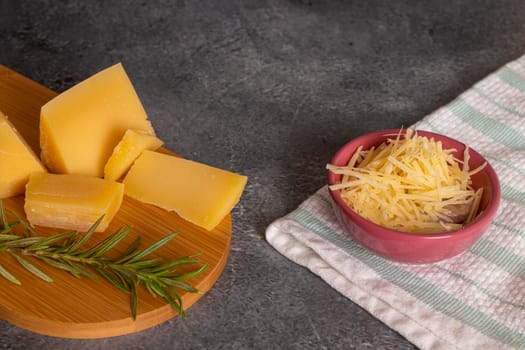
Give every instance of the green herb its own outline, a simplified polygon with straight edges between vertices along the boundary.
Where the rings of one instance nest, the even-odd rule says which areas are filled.
[[[90,278],[97,278],[101,276],[113,285],[131,296],[130,300],[132,317],[136,319],[138,299],[137,286],[142,285],[154,296],[159,296],[165,299],[181,317],[185,317],[181,297],[178,290],[194,293],[201,292],[183,281],[201,274],[206,270],[207,265],[196,259],[197,255],[185,256],[165,263],[162,258],[146,258],[173,239],[177,235],[172,233],[146,248],[138,249],[140,237],[134,240],[121,255],[116,258],[107,257],[106,254],[121,242],[132,230],[128,227],[122,227],[92,247],[84,248],[85,243],[89,240],[102,218],[95,222],[87,232],[83,235],[76,231],[68,231],[45,237],[40,235],[26,222],[13,212],[7,212],[0,199],[0,252],[11,255],[28,271],[47,282],[54,282],[49,276],[25,258],[29,256],[38,259],[51,267],[66,271],[78,278],[82,276]],[[0,275],[14,283],[20,285],[20,281],[0,264]],[[183,265],[198,264],[202,266],[190,272],[180,273],[176,270]],[[8,214],[15,219],[9,222]],[[21,226],[23,230],[14,230]]]

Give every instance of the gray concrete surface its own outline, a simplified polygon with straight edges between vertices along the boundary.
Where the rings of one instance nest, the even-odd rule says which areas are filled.
[[[234,209],[231,253],[224,272],[212,290],[188,311],[188,319],[175,318],[163,324],[135,334],[100,340],[72,340],[41,336],[0,321],[0,349],[413,349],[410,343],[349,300],[340,295],[313,274],[287,260],[268,245],[263,236],[268,224],[293,209],[325,183],[324,165],[343,142],[370,130],[410,125],[443,104],[504,63],[525,53],[525,1],[435,1],[287,1],[281,0],[211,1],[22,1],[0,0],[0,63],[60,92],[103,68],[119,61],[123,62],[160,137],[166,142],[166,147],[186,157],[248,175],[249,183],[239,205]]]

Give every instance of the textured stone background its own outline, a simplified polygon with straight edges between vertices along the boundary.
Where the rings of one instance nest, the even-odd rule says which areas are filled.
[[[122,61],[160,137],[166,142],[166,147],[186,157],[248,175],[250,180],[240,203],[233,212],[232,250],[225,271],[212,290],[188,311],[188,320],[177,318],[141,333],[101,340],[67,340],[37,335],[0,321],[0,349],[413,349],[412,344],[326,285],[322,280],[278,254],[263,240],[266,225],[289,212],[325,183],[324,165],[343,142],[371,130],[411,125],[508,61],[525,53],[525,1],[435,1],[281,1],[277,0],[217,1],[26,1],[0,0],[0,63],[60,92],[113,63]]]

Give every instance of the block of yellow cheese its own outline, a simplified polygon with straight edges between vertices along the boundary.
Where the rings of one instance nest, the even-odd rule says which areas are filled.
[[[155,136],[136,130],[131,129],[126,131],[122,139],[114,149],[112,154],[104,168],[104,179],[117,180],[123,176],[135,160],[144,150],[155,150],[162,146],[163,142]]]
[[[28,220],[32,226],[36,225],[85,232],[104,214],[104,217],[96,231],[104,231],[107,227],[120,207],[123,199],[124,187],[121,183],[90,176],[64,174],[32,173],[26,187],[25,202],[24,209]]]
[[[121,64],[116,64],[90,77],[62,93],[47,103],[41,109],[40,122],[40,133],[41,157],[44,163],[52,172],[61,173],[90,175],[102,177],[105,165],[113,150],[128,129],[140,130],[154,135],[154,131],[136,92]]]
[[[211,231],[231,210],[238,202],[246,184],[248,177],[174,156],[151,151],[144,151],[136,160],[123,180],[125,188],[125,194],[140,201],[156,205],[167,210],[175,212],[184,219]]]
[[[8,121],[7,117],[0,112],[0,199],[15,196],[23,193],[30,174],[34,172],[41,172],[46,171],[38,158],[12,124]]]

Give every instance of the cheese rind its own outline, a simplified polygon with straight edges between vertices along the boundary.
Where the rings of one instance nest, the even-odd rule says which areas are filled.
[[[120,183],[95,177],[79,175],[40,173],[32,173],[26,187],[26,192],[24,209],[28,220],[32,226],[36,225],[50,227],[75,230],[85,233],[101,216],[105,215],[95,231],[100,232],[105,230],[119,209],[123,199],[124,186]]]
[[[12,124],[8,121],[7,117],[0,112],[0,199],[15,196],[23,193],[27,182],[31,173],[36,172],[44,172],[45,169],[38,158]]]
[[[131,129],[126,131],[122,139],[114,149],[104,168],[104,179],[117,180],[121,178],[140,154],[145,150],[155,150],[162,146],[163,142],[155,136],[136,130]]]
[[[137,159],[123,180],[125,188],[125,194],[140,201],[158,206],[167,210],[175,212],[184,219],[208,230],[213,230],[231,210],[239,200],[247,182],[247,177],[200,163],[169,155],[151,151],[144,151]]]
[[[154,135],[154,131],[142,105],[128,77],[120,62],[96,74],[67,90],[44,105],[41,110],[40,123],[40,133],[41,157],[45,165],[52,171],[57,173],[80,174],[102,177],[105,165],[113,150],[128,129],[135,129]]]

